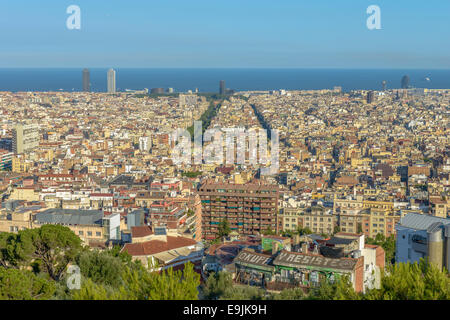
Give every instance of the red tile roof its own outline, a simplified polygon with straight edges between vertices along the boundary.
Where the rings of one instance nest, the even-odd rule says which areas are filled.
[[[144,237],[154,234],[153,233],[150,226],[135,226],[131,228],[131,233],[133,238],[137,238]]]
[[[123,250],[133,256],[147,256],[175,249],[194,245],[197,243],[195,240],[182,237],[167,236],[167,241],[157,240],[153,240],[141,243],[130,244],[128,243],[124,246]]]

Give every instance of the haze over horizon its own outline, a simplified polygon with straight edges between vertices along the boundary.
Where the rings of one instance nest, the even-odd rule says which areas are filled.
[[[201,0],[129,1],[125,2],[74,0],[67,1],[45,0],[37,2],[19,0],[0,3],[0,29],[8,31],[2,34],[2,50],[0,54],[0,68],[207,68],[271,68],[406,69],[450,69],[450,43],[443,40],[448,39],[450,2],[432,0],[427,2],[399,0],[394,2],[385,0],[356,2],[348,0],[338,1],[324,0],[319,3],[295,0],[273,1],[241,1],[233,0],[222,2]],[[365,9],[374,4],[381,8],[381,30],[368,30],[366,23],[368,16]],[[65,10],[71,5],[78,5],[81,9],[81,30],[69,30],[66,26],[68,15]]]

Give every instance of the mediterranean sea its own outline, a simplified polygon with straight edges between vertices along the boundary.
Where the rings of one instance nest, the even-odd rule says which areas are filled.
[[[368,90],[381,90],[383,80],[387,81],[387,89],[396,89],[401,87],[401,78],[405,75],[410,76],[410,86],[418,88],[443,89],[450,89],[450,70],[422,69],[403,70],[399,69],[195,69],[181,68],[140,69],[116,68],[116,86],[118,91],[158,88],[173,88],[175,92],[184,92],[198,88],[200,92],[219,92],[219,80],[226,80],[226,87],[237,91],[254,90],[275,90],[279,89],[294,90],[331,89],[335,86],[341,86],[344,91],[367,89]],[[31,91],[82,91],[82,68],[60,69],[35,69],[1,68],[0,73],[0,91],[12,91],[16,92]],[[90,68],[91,92],[105,92],[107,85],[106,68]]]

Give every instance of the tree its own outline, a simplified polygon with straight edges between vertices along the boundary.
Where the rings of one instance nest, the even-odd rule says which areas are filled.
[[[232,277],[230,273],[221,271],[221,272],[211,274],[206,281],[205,285],[203,287],[203,294],[207,300],[215,300],[219,298],[224,294],[227,289],[233,286]]]
[[[227,219],[224,219],[218,226],[218,234],[219,238],[221,238],[225,236],[228,236],[231,232],[230,225]]]
[[[340,231],[340,227],[339,226],[335,226],[333,232],[333,234],[339,233]]]
[[[312,234],[312,232],[308,227],[302,228],[303,227],[298,227],[297,231],[299,235],[302,235],[300,236],[305,235]]]
[[[283,290],[278,294],[273,295],[272,298],[274,300],[302,300],[305,298],[305,294],[302,288],[295,288],[293,289],[287,289]]]
[[[26,270],[10,269],[6,269],[0,266],[0,300],[47,300],[51,298],[55,291],[55,284],[54,282],[43,277],[36,276],[31,272]]]
[[[4,267],[5,268],[7,267],[9,263],[9,259],[8,252],[6,248],[7,247],[8,239],[10,235],[9,233],[1,233],[0,231],[0,267]]]
[[[194,215],[195,213],[192,209],[188,209],[187,213],[188,217],[190,217]]]
[[[82,282],[81,290],[72,290],[71,298],[74,300],[128,300],[129,295],[123,291],[123,288],[116,290],[108,286],[103,285],[95,283],[91,279],[87,279]]]
[[[388,271],[382,275],[380,289],[372,289],[366,295],[366,299],[375,300],[450,300],[450,280],[446,270],[442,271],[432,264],[423,259],[418,263],[399,263],[388,267]]]
[[[230,286],[224,293],[220,298],[220,300],[265,300],[266,298],[266,294],[264,290],[260,288],[256,287],[249,286],[241,287],[236,287]]]
[[[384,249],[386,262],[389,264],[391,264],[395,263],[395,252],[396,240],[394,235],[392,235],[388,238],[387,238],[382,234],[377,234],[375,238],[375,239],[370,238],[366,238],[366,243],[369,244],[378,245],[382,247]]]
[[[83,252],[78,255],[75,260],[76,264],[80,267],[80,271],[83,276],[88,278],[97,284],[103,284],[112,286],[118,288],[122,283],[121,276],[124,270],[125,265],[119,257],[116,257],[107,252],[91,251]]]
[[[265,235],[275,235],[276,233],[268,226],[266,230],[262,232],[264,236]]]
[[[211,274],[203,286],[203,294],[206,300],[212,300],[261,300],[265,299],[266,294],[264,290],[260,288],[248,286],[240,287],[235,287],[233,284],[232,276],[230,273],[221,271],[221,272]]]
[[[357,228],[357,233],[359,234],[363,233],[362,224],[360,223],[358,223]]]
[[[117,288],[106,285],[98,284],[88,278],[82,282],[81,290],[73,290],[72,298],[78,300],[198,300],[198,291],[197,289],[200,284],[200,275],[195,272],[191,263],[187,263],[183,271],[175,271],[171,268],[162,272],[151,272],[140,264],[133,265],[126,267],[121,277],[124,283]]]
[[[21,230],[17,234],[5,233],[0,234],[0,264],[4,267],[20,269],[26,267],[32,266],[34,271],[38,273],[42,270],[46,272],[54,280],[59,280],[69,263],[73,262],[75,257],[81,249],[81,240],[69,228],[57,225],[45,225],[40,228],[34,229]]]
[[[76,235],[67,227],[56,225],[44,225],[38,229],[23,230],[24,234],[29,234],[32,239],[32,244],[34,248],[32,253],[32,257],[41,261],[45,272],[47,272],[53,280],[58,281],[66,269],[68,264],[74,261],[76,256],[81,249],[81,239]]]
[[[193,171],[189,172],[183,172],[181,175],[184,177],[192,178],[196,178],[201,175],[202,175],[202,172],[196,171],[191,172]]]
[[[6,233],[0,235],[0,259],[1,263],[4,267],[11,268],[15,268],[19,269],[25,266],[29,266],[31,262],[34,249],[31,233],[27,231],[20,231],[18,234]]]
[[[311,290],[309,294],[308,299],[315,300],[357,300],[361,299],[361,294],[356,293],[350,280],[348,276],[344,276],[331,283],[328,279],[321,282],[319,287]]]

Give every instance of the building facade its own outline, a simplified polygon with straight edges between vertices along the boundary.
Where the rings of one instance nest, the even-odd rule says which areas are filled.
[[[218,235],[218,226],[225,218],[230,224],[231,230],[237,232],[241,235],[254,235],[259,234],[268,229],[278,232],[278,227],[277,218],[279,193],[277,185],[261,184],[237,184],[206,182],[200,187],[199,192],[202,203],[202,223],[203,239],[208,240],[215,239]]]
[[[9,152],[10,151],[0,149],[0,171],[5,170],[10,170],[12,169],[12,165],[13,153]]]
[[[403,263],[411,262],[412,263],[417,262],[422,258],[427,259],[441,269],[444,267],[448,270],[450,269],[450,218],[440,218],[421,214],[409,213],[401,219],[399,224],[396,227],[397,231],[396,252],[396,262]]]
[[[22,154],[32,150],[38,147],[40,142],[39,131],[39,126],[35,124],[24,125],[19,123],[13,130],[13,150],[14,154]]]

